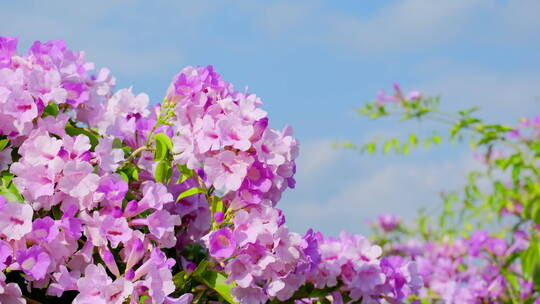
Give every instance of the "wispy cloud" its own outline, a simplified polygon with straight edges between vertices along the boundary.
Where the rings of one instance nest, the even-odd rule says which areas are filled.
[[[342,45],[364,53],[371,53],[385,51],[397,51],[401,52],[412,49],[417,49],[449,40],[455,38],[458,33],[463,30],[467,20],[478,5],[479,1],[473,0],[436,1],[422,0],[404,0],[395,2],[366,18],[361,18],[345,13],[336,13],[328,17],[330,39]]]
[[[314,195],[286,199],[281,205],[288,217],[294,219],[288,223],[295,230],[302,231],[310,227],[336,235],[343,230],[367,233],[366,219],[373,219],[380,213],[390,213],[400,215],[408,219],[413,218],[420,207],[427,207],[432,210],[437,210],[441,205],[440,192],[456,190],[460,186],[468,171],[479,166],[469,154],[457,158],[440,161],[429,160],[424,162],[411,161],[398,164],[394,162],[384,165],[380,163],[376,168],[366,165],[354,168],[365,172],[360,176],[350,180],[342,179],[339,185],[322,184],[318,187],[325,187],[325,191],[331,195],[322,196]],[[341,166],[323,172],[324,176],[331,178],[335,172],[351,170],[351,166]]]

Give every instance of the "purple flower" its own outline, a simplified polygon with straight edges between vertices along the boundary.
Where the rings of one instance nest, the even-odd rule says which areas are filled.
[[[221,211],[216,211],[214,215],[214,219],[216,223],[216,224],[220,225],[223,222],[224,218],[224,213]]]
[[[148,221],[148,227],[151,233],[158,238],[162,238],[164,236],[169,233],[174,233],[174,227],[181,224],[181,218],[177,215],[170,214],[168,211],[162,210],[158,210],[149,215],[147,219]]]
[[[20,239],[32,230],[32,222],[33,210],[31,206],[27,204],[23,203],[6,203],[0,210],[0,235],[4,236],[8,240],[18,240]]]
[[[124,197],[128,190],[128,186],[126,182],[116,175],[110,176],[102,178],[99,186],[96,190],[105,194],[105,198],[110,201],[115,202],[121,201]]]
[[[0,240],[0,271],[4,270],[12,262],[13,250],[11,246],[6,242],[2,240]]]
[[[118,218],[115,218],[110,215],[105,215],[101,222],[100,231],[101,235],[109,240],[112,248],[116,248],[120,242],[124,244],[130,240],[133,232],[129,227],[126,218],[122,217]]]
[[[30,276],[35,280],[40,280],[44,278],[47,272],[48,267],[51,263],[51,259],[47,253],[38,245],[35,245],[26,250],[22,249],[17,251],[16,256],[17,263],[18,263],[21,270],[26,274]]]
[[[20,288],[17,283],[5,283],[6,278],[3,272],[0,272],[0,303],[19,304],[23,304],[27,303],[26,299],[23,296]]]
[[[52,218],[48,217],[39,218],[35,220],[32,225],[32,237],[40,241],[50,242],[58,236],[59,232],[58,224]]]
[[[397,216],[389,214],[383,214],[378,216],[377,220],[379,225],[383,230],[385,232],[390,232],[397,228],[399,224],[400,218]]]
[[[238,190],[247,173],[248,166],[252,163],[253,159],[249,156],[243,153],[237,155],[231,151],[225,150],[214,156],[206,159],[204,165],[205,172],[207,175],[208,182],[213,185],[217,189],[222,189],[226,191],[233,191]]]
[[[303,237],[305,243],[303,246],[303,252],[308,262],[306,265],[306,272],[313,272],[317,267],[321,260],[321,255],[319,249],[319,244],[315,234],[312,229],[309,229]]]
[[[11,58],[16,52],[18,42],[18,38],[10,36],[0,36],[0,68],[8,66],[11,62]]]
[[[63,171],[63,175],[58,184],[58,189],[65,193],[77,198],[81,198],[93,192],[97,189],[99,182],[99,176],[93,173],[93,167],[89,163],[77,161],[70,161],[66,163]]]
[[[77,296],[73,301],[74,304],[100,303],[106,304],[105,296],[105,292],[108,287],[112,282],[112,280],[107,274],[104,267],[100,264],[96,265],[90,264],[84,269],[84,277],[77,280],[77,285],[79,292]]]
[[[209,244],[210,254],[215,257],[220,258],[228,258],[232,256],[236,248],[236,242],[233,236],[232,231],[228,228],[221,228],[211,233],[209,239]]]

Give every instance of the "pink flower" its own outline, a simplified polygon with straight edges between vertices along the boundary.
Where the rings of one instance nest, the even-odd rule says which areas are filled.
[[[13,250],[9,243],[5,241],[1,240],[0,241],[0,271],[4,270],[12,262]]]
[[[217,189],[223,189],[226,191],[233,191],[238,190],[247,173],[247,169],[253,160],[248,154],[240,153],[237,155],[231,151],[225,150],[212,157],[207,157],[204,163],[204,169],[208,179],[208,182],[213,185]]]
[[[112,248],[116,248],[120,242],[121,243],[125,244],[131,239],[132,235],[132,231],[129,227],[126,218],[123,217],[115,218],[110,215],[105,215],[101,222],[100,231],[101,235],[109,240]]]
[[[65,193],[77,198],[82,198],[96,190],[99,183],[99,176],[93,173],[93,167],[89,163],[71,160],[67,162],[63,171],[63,175],[58,184],[58,189]]]
[[[242,151],[247,151],[251,146],[250,138],[253,135],[254,129],[252,125],[245,124],[243,121],[238,118],[234,117],[228,117],[228,118],[221,120],[217,123],[220,132],[220,136],[225,146],[231,146]]]
[[[48,254],[38,245],[34,245],[27,250],[18,250],[16,254],[16,258],[20,268],[24,273],[30,276],[35,280],[40,280],[44,278],[47,272],[48,267],[51,263],[51,260]]]
[[[106,297],[106,291],[108,287],[112,283],[112,279],[107,274],[104,267],[100,264],[96,265],[90,264],[85,268],[84,275],[85,276],[77,280],[77,285],[79,293],[73,301],[74,304],[107,304]]]
[[[168,212],[164,210],[159,210],[154,212],[147,217],[148,222],[148,226],[151,233],[158,238],[162,238],[167,233],[174,233],[174,227],[181,224],[181,218],[177,215],[172,215]]]
[[[12,161],[11,153],[13,149],[8,147],[0,151],[0,172],[6,170],[11,163]]]
[[[231,257],[234,252],[236,248],[236,242],[233,236],[232,231],[228,228],[221,228],[211,233],[209,239],[209,244],[210,254],[215,257],[222,258],[227,258]]]
[[[378,216],[377,220],[379,225],[384,231],[384,232],[388,232],[392,231],[397,228],[399,224],[400,218],[397,216],[389,214],[382,214]]]
[[[8,66],[10,65],[12,56],[17,53],[16,52],[18,42],[18,38],[10,36],[0,36],[0,68],[3,67]]]
[[[37,240],[41,241],[50,242],[57,237],[59,233],[59,229],[58,224],[52,218],[48,217],[38,218],[33,222],[32,227],[32,237]]]
[[[27,303],[25,299],[22,295],[21,289],[17,283],[10,283],[6,284],[5,282],[6,278],[3,272],[0,272],[0,303],[13,304],[25,304]]]
[[[128,190],[128,185],[119,175],[115,174],[115,175],[104,177],[101,179],[99,187],[98,186],[97,191],[105,194],[106,199],[112,202],[121,202]]]
[[[196,138],[195,141],[197,145],[199,153],[204,153],[210,150],[219,150],[221,147],[221,135],[219,134],[219,130],[216,126],[215,120],[209,115],[205,115],[204,118],[197,121],[198,125],[194,128],[198,129],[195,134]]]
[[[246,288],[250,286],[254,279],[253,276],[253,269],[254,265],[249,255],[243,254],[236,257],[230,262],[226,265],[226,272],[230,273],[229,278],[230,281],[236,281],[237,285],[243,288]]]
[[[199,146],[195,144],[198,144],[190,133],[184,133],[173,137],[173,149],[174,157],[175,161],[180,164],[187,165],[188,168],[193,169],[200,167],[200,161],[198,157],[197,147]]]
[[[75,271],[69,272],[65,265],[59,265],[59,271],[53,274],[54,282],[50,284],[48,290],[48,294],[53,294],[60,298],[64,291],[77,290],[77,281],[80,277],[80,271]]]
[[[25,203],[6,203],[0,210],[0,234],[4,236],[8,240],[19,240],[32,230],[32,222],[33,210],[31,206]],[[0,195],[0,200],[4,200],[3,199]]]
[[[157,210],[162,209],[164,204],[168,203],[173,201],[173,196],[169,193],[167,189],[163,184],[148,181],[143,184],[142,192],[144,196],[138,204],[146,208],[151,208]]]

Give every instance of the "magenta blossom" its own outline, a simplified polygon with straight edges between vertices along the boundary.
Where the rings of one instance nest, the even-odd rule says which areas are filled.
[[[232,231],[228,228],[221,228],[211,233],[209,237],[209,244],[210,254],[215,257],[222,258],[227,258],[231,257],[234,252],[236,248],[236,242],[233,236]]]
[[[36,280],[44,279],[48,268],[51,263],[51,259],[49,256],[40,246],[35,245],[26,250],[21,250],[17,251],[16,256],[17,261],[21,270],[26,274],[31,276]]]

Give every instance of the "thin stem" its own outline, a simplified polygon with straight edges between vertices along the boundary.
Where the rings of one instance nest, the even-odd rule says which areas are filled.
[[[140,154],[144,151],[153,151],[154,149],[150,147],[145,146],[141,146],[131,153],[129,157],[125,160],[122,166],[123,167],[127,165],[132,161]]]
[[[25,296],[24,297],[24,298],[27,302],[29,304],[43,304],[43,303],[36,300],[34,300]]]

